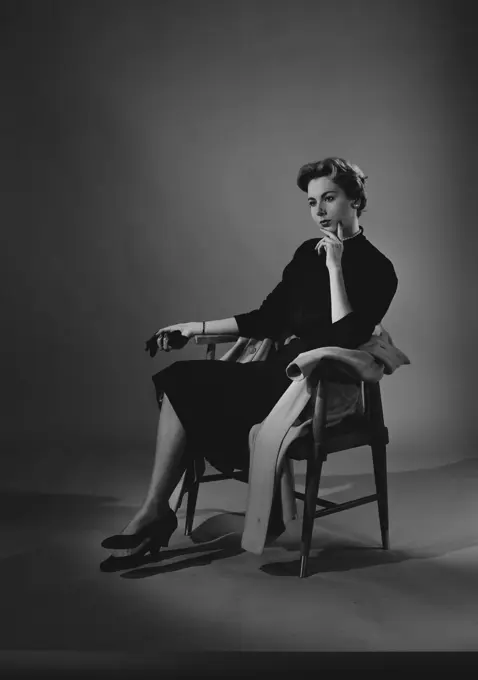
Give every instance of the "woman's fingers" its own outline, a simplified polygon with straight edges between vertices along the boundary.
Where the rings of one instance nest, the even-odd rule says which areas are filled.
[[[321,227],[320,229],[324,235],[329,237],[332,242],[343,242],[343,226],[340,220],[337,223],[337,227],[335,231],[331,231],[325,230]]]
[[[178,327],[173,326],[160,329],[157,333],[157,342],[158,348],[162,351],[170,352],[172,348],[169,343],[169,334]]]
[[[343,226],[341,221],[339,221],[337,227],[337,235],[340,241],[343,242]]]
[[[161,351],[165,351],[166,350],[167,340],[167,333],[164,329],[160,331],[158,331],[157,337],[157,341],[158,347]]]
[[[158,348],[162,351],[168,351],[167,349],[168,345],[167,341],[168,337],[168,331],[169,333],[171,327],[165,327],[163,328],[158,330],[156,334],[157,338],[157,342]]]
[[[163,351],[169,352],[171,348],[170,349],[169,342],[169,333],[167,332],[163,334]]]
[[[317,253],[320,254],[321,250],[321,249],[325,251],[326,251],[326,247],[327,241],[325,238],[322,238],[317,245],[316,248]]]
[[[171,345],[170,340],[170,335],[175,332],[178,332],[189,340],[192,335],[192,323],[180,323],[159,329],[155,335],[158,348],[163,351],[169,352],[176,348]]]

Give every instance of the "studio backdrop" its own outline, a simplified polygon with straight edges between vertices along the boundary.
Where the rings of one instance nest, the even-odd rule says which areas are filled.
[[[158,415],[151,375],[176,359],[202,359],[205,350],[194,345],[150,360],[143,343],[157,329],[176,322],[224,318],[256,308],[276,284],[299,243],[318,235],[307,208],[306,196],[294,184],[301,164],[335,154],[357,163],[368,176],[368,210],[359,218],[366,237],[394,262],[400,288],[383,323],[412,363],[381,381],[392,470],[433,465],[473,455],[476,441],[477,297],[474,139],[477,100],[471,85],[474,50],[468,4],[434,2],[213,0],[170,2],[44,2],[2,3],[2,230],[4,234],[2,274],[3,414],[2,439],[9,450],[34,443],[103,442],[154,443]]]

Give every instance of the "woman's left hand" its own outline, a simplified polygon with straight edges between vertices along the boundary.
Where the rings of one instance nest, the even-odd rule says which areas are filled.
[[[322,248],[326,253],[326,265],[328,269],[341,267],[341,260],[344,246],[343,245],[343,228],[340,220],[337,224],[337,231],[333,232],[320,228],[324,236],[317,245],[315,249],[319,255]]]

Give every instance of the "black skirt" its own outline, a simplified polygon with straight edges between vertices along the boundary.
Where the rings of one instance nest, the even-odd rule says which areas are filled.
[[[291,383],[285,372],[287,366],[303,348],[295,340],[277,352],[272,350],[265,361],[243,363],[215,360],[179,360],[152,376],[158,404],[165,393],[170,401],[185,430],[188,443],[193,450],[197,448],[216,469],[227,473],[235,469],[249,470],[248,434],[252,426],[264,420]]]

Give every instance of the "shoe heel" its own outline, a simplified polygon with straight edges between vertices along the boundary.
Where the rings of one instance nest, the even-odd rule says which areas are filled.
[[[148,546],[149,552],[153,557],[158,555],[160,552],[162,547],[167,547],[167,543],[163,541],[156,541],[152,540]]]
[[[176,527],[172,527],[169,535],[161,537],[162,538],[157,539],[157,542],[158,548],[163,547],[168,547],[172,536],[177,527],[175,526]]]
[[[177,529],[178,525],[178,523],[177,518],[175,513],[172,513],[170,520],[170,525],[168,534],[162,537],[162,544],[165,548],[166,547],[168,546],[172,536]]]
[[[160,551],[162,547],[168,547],[172,536],[177,528],[178,521],[175,515],[172,521],[169,533],[169,535],[165,535],[160,537],[152,537],[149,547],[150,553],[153,555],[157,555]]]

